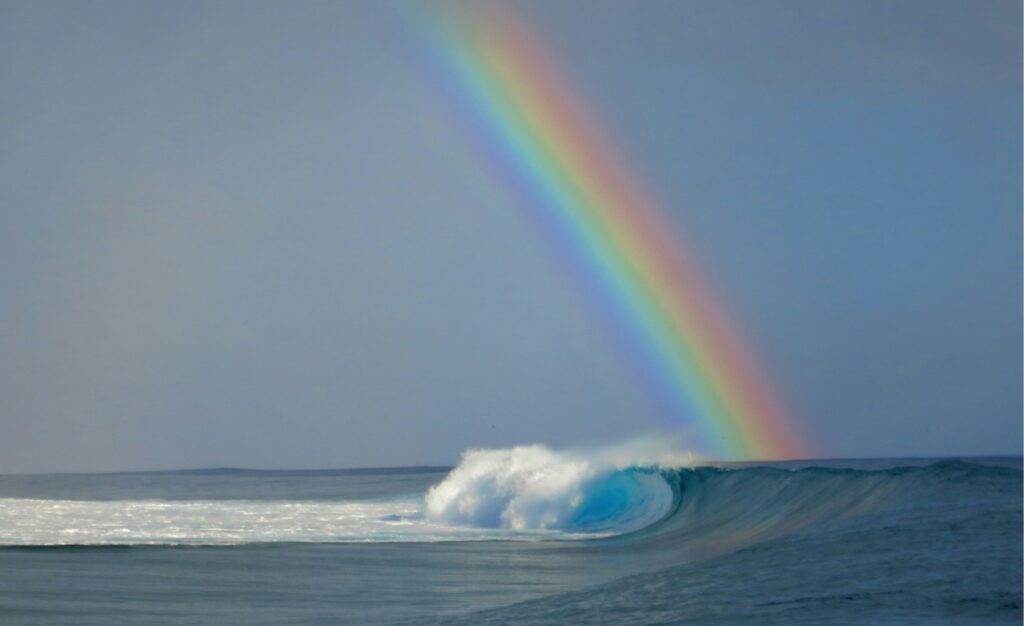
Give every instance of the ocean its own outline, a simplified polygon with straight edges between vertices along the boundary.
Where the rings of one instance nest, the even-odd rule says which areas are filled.
[[[601,453],[563,453],[535,447],[470,452],[457,468],[425,467],[307,471],[204,470],[102,474],[9,475],[0,477],[0,624],[672,624],[1020,624],[1022,620],[1022,466],[1020,458],[836,460],[685,467],[664,461],[628,460]]]

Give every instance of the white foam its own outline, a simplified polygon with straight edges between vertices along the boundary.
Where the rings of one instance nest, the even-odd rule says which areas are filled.
[[[654,522],[669,512],[674,496],[672,488],[658,474],[617,474],[628,468],[661,466],[664,455],[639,454],[643,448],[631,446],[585,452],[577,451],[555,451],[538,445],[493,450],[471,450],[465,453],[460,464],[439,484],[429,489],[425,503],[426,519],[449,524],[521,530],[544,529],[608,532],[627,532]]]
[[[187,501],[137,500],[129,501],[91,501],[0,498],[0,545],[139,545],[143,544],[212,545],[269,542],[423,542],[452,540],[519,539],[546,539],[543,533],[508,535],[472,529],[454,527],[424,519],[421,513],[422,500],[418,498],[372,502],[301,502],[221,500]]]

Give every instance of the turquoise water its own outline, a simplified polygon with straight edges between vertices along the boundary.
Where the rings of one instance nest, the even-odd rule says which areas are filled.
[[[481,453],[458,468],[268,472],[226,470],[88,475],[2,476],[0,484],[0,624],[328,624],[451,623],[455,624],[678,623],[820,624],[1021,623],[1022,475],[1020,458],[842,461],[683,469],[617,463],[532,449]]]

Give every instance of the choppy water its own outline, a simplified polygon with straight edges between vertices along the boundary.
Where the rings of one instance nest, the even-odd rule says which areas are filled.
[[[836,461],[686,469],[608,454],[566,454],[533,447],[469,454],[458,468],[276,472],[228,470],[90,475],[0,476],[0,624],[147,624],[166,623],[277,624],[390,623],[527,624],[798,623],[1021,623],[1022,475],[1020,458],[979,459]]]

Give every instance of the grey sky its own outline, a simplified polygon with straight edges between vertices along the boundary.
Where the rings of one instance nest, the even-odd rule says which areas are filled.
[[[591,311],[572,291],[563,272],[414,60],[405,30],[375,3],[0,2],[0,472],[227,466],[324,467],[453,463],[463,448],[537,442],[564,445],[623,439],[659,428],[650,403]],[[586,2],[525,4],[563,68],[700,260],[794,414],[799,431],[825,456],[987,454],[1021,452],[1021,10],[1019,2]]]

